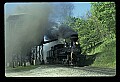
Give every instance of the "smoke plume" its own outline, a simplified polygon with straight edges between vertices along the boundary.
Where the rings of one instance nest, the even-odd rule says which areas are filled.
[[[47,30],[46,35],[49,39],[54,39],[63,38],[66,39],[64,38],[68,38],[73,34],[77,34],[77,32],[75,32],[72,28],[68,26],[63,24],[63,25],[58,26],[60,27],[52,27]]]
[[[24,59],[26,55],[30,54],[30,51],[31,47],[35,46],[40,44],[43,38],[45,32],[47,28],[48,21],[49,15],[51,11],[51,6],[47,3],[33,3],[35,4],[31,3],[33,4],[25,5],[27,6],[19,5],[19,7],[17,7],[15,12],[7,18],[5,22],[6,22],[5,25],[5,57],[6,62],[9,62],[13,60],[12,58],[16,55],[21,56],[22,56]]]
[[[11,62],[13,60],[14,56],[18,56],[19,58],[21,57],[25,59],[27,55],[30,55],[30,49],[35,46],[40,45],[41,42],[45,34],[49,39],[58,39],[59,37],[62,38],[67,38],[71,36],[71,34],[76,34],[76,32],[69,27],[65,25],[58,26],[55,22],[54,24],[49,21],[49,17],[52,12],[53,6],[49,3],[30,3],[32,4],[22,5],[17,5],[19,6],[15,9],[14,14],[9,15],[9,16],[10,17],[6,18],[5,25],[5,58],[6,62]],[[56,44],[57,42],[53,43]]]

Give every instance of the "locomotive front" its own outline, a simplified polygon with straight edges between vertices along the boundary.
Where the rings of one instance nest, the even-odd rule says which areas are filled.
[[[68,65],[78,65],[79,59],[80,54],[81,56],[81,50],[80,45],[78,41],[78,34],[72,34],[70,37],[70,39],[69,46],[66,47],[66,51],[67,57]],[[65,47],[67,43],[68,42],[65,42]]]

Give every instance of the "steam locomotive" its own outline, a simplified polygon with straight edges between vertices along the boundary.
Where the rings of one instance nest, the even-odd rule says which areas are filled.
[[[60,64],[67,65],[80,66],[84,66],[83,61],[84,63],[85,59],[86,56],[81,54],[81,49],[80,45],[78,41],[78,34],[72,34],[69,38],[65,39],[64,38],[64,43],[63,44],[59,44],[52,46],[50,50],[48,51],[47,52],[47,57],[46,57],[48,65],[49,64]],[[69,40],[69,41],[66,40],[70,39]]]

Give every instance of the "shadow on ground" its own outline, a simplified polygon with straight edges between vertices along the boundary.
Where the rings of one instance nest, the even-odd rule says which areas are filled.
[[[101,52],[98,53],[97,53],[90,55],[84,55],[80,56],[80,59],[79,66],[88,66],[94,63],[94,62],[96,58]]]
[[[100,53],[96,53],[92,55],[87,55],[86,58],[85,66],[87,66],[93,64],[95,60],[98,55],[99,54],[101,53],[99,52]]]

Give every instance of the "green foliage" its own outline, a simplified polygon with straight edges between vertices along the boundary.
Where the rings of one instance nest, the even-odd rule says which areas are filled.
[[[78,32],[78,36],[80,45],[82,49],[82,53],[85,54],[94,54],[100,52],[102,52],[102,55],[97,59],[97,63],[93,64],[96,65],[99,63],[103,64],[104,67],[105,65],[109,67],[110,66],[115,66],[115,57],[116,51],[115,53],[116,46],[114,46],[116,39],[116,26],[115,28],[116,22],[116,16],[115,3],[113,2],[92,2],[91,5],[91,11],[86,14],[87,19],[71,17],[68,17],[67,21],[64,23],[66,24],[72,28],[77,32]],[[112,60],[107,60],[110,59]]]
[[[114,33],[116,33],[116,26],[115,28],[116,23],[115,25],[116,19],[115,21],[116,14],[115,3],[113,2],[97,2],[95,3],[91,3],[92,5],[91,11],[92,15],[97,17],[99,21],[100,20],[101,21],[104,27],[108,29],[109,33],[111,31]]]
[[[86,14],[88,18],[87,20],[81,18],[69,17],[68,17],[66,22],[64,23],[66,24],[72,28],[76,31],[77,31],[79,36],[78,35],[79,39],[79,40],[82,48],[83,54],[85,50],[85,53],[90,51],[87,49],[96,45],[94,44],[96,44],[103,41],[103,42],[108,38],[114,38],[115,36],[116,31],[115,22],[116,22],[115,19],[115,12],[116,14],[115,7],[115,3],[113,2],[93,2],[92,4],[91,2],[92,7],[91,9],[91,13],[89,12]]]
[[[100,54],[99,55],[96,59],[93,65],[92,66],[104,67],[115,68],[116,66],[116,40],[113,41],[112,39],[111,41],[107,41],[102,44],[101,46],[102,48],[101,49],[102,53]]]

